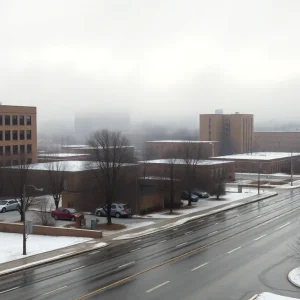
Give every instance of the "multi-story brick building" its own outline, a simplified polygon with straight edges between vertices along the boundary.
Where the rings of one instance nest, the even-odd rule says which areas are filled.
[[[224,114],[219,113],[215,114],[200,114],[200,141],[220,141],[220,152],[224,155],[238,153],[246,153],[252,151],[253,129],[253,114],[241,114],[237,113],[233,114]]]
[[[16,165],[24,161],[28,163],[33,163],[37,162],[37,130],[36,107],[16,106],[0,105],[0,165]]]

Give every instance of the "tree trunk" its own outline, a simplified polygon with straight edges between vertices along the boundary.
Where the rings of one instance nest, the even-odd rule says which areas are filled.
[[[57,210],[59,206],[59,200],[61,199],[57,198],[59,199],[55,198],[54,200],[56,209]]]
[[[111,205],[112,201],[110,199],[107,203],[107,225],[111,225],[112,224],[111,211]]]

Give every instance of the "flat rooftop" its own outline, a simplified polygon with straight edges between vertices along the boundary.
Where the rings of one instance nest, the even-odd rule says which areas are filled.
[[[159,142],[164,143],[200,143],[198,144],[203,143],[218,143],[218,141],[200,141],[196,140],[198,141],[188,140],[155,140],[153,141],[147,141],[147,143],[161,143]]]
[[[84,150],[87,149],[93,149],[95,148],[88,146],[90,145],[68,145],[66,146],[62,146],[63,150],[65,148],[77,149],[81,150],[80,149]],[[128,145],[130,146],[122,146],[123,149],[124,148],[131,148],[135,147],[132,145]],[[115,148],[121,148],[120,146],[118,146]],[[110,147],[110,148],[114,148],[114,147]]]
[[[197,165],[202,166],[209,165],[213,165],[226,164],[231,162],[227,160],[224,161],[220,160],[198,160],[197,163]],[[157,159],[155,160],[141,161],[138,163],[160,164],[169,164],[171,163],[170,160],[166,159]],[[175,165],[186,164],[186,161],[183,159],[175,159],[173,160]]]
[[[236,154],[223,156],[213,157],[211,158],[214,159],[235,160],[272,160],[279,159],[288,158],[292,157],[290,152],[254,152],[252,153]],[[300,154],[300,153],[292,153],[292,156],[299,156]]]
[[[39,153],[38,156],[39,157],[52,158],[50,157],[55,158],[62,158],[73,157],[88,156],[89,154],[70,153],[52,153],[54,154],[48,153]]]

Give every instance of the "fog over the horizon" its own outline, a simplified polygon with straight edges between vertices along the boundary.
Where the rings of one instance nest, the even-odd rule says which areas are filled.
[[[216,108],[223,108],[225,113],[242,112],[255,114],[256,120],[297,119],[300,94],[300,60],[299,19],[300,1],[296,0],[227,0],[195,1],[171,0],[132,1],[116,0],[53,0],[49,1],[33,0],[1,0],[0,5],[0,100],[4,104],[38,106],[39,120],[62,119],[71,120],[76,112],[119,111],[129,111],[132,121],[190,119],[192,124],[198,124],[198,113],[213,113]]]

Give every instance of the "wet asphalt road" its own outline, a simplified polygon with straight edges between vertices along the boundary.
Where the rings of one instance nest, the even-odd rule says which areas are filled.
[[[59,262],[3,277],[1,276],[0,299],[139,299],[157,299],[246,300],[259,292],[268,291],[292,297],[300,297],[300,290],[292,286],[286,279],[288,271],[294,267],[300,265],[300,260],[295,259],[295,254],[291,247],[299,230],[300,208],[300,191],[286,191],[275,197],[202,219],[153,235],[129,241],[115,242],[106,248]]]

